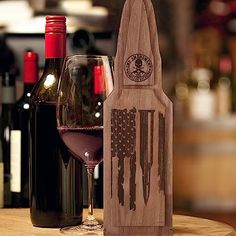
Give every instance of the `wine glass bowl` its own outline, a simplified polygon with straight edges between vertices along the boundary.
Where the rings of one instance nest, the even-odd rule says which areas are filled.
[[[74,158],[81,160],[86,166],[88,177],[89,215],[82,225],[77,227],[62,229],[63,234],[71,231],[74,235],[82,235],[87,233],[91,234],[91,232],[102,233],[102,226],[98,223],[93,215],[93,175],[95,166],[101,162],[103,158],[103,103],[106,98],[111,92],[113,88],[113,58],[106,56],[89,56],[75,55],[64,58],[65,59],[58,87],[57,120],[58,130],[63,141]]]

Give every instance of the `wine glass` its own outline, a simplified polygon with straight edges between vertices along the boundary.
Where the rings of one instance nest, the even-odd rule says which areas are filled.
[[[98,223],[93,214],[93,181],[94,170],[95,166],[103,160],[103,103],[106,98],[111,92],[113,88],[113,58],[106,56],[93,56],[74,55],[65,58],[61,76],[59,82],[58,89],[57,118],[58,130],[63,141],[75,158],[83,161],[87,169],[88,183],[88,216],[81,225],[73,227],[62,228],[61,233],[68,233],[74,235],[92,235],[103,234],[103,229],[102,225]]]

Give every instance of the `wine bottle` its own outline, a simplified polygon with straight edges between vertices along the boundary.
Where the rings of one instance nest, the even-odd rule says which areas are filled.
[[[13,110],[16,99],[15,82],[15,76],[8,73],[5,73],[2,77],[2,112],[1,133],[1,137],[2,151],[4,167],[4,207],[11,207],[12,201],[11,202],[10,181],[10,147],[10,132],[13,127]]]
[[[229,116],[232,110],[232,106],[234,101],[233,96],[233,89],[232,78],[231,73],[232,75],[232,62],[230,56],[225,54],[226,55],[221,55],[219,59],[219,73],[218,82],[216,90],[217,106],[217,113],[219,117]]]
[[[16,103],[13,111],[13,115],[15,122],[12,130],[11,131],[10,150],[11,178],[11,182],[10,187],[12,195],[12,207],[29,207],[29,155],[29,126],[30,108],[29,101],[33,87],[38,79],[38,57],[37,53],[30,51],[24,53],[24,91],[22,96]]]
[[[225,27],[227,35],[227,41],[224,43],[227,43],[228,49],[228,50],[230,53],[232,66],[231,79],[231,89],[232,87],[234,91],[232,91],[232,100],[233,98],[232,105],[232,109],[234,113],[236,110],[236,94],[235,90],[236,86],[236,69],[235,71],[236,65],[236,29],[235,25],[236,19],[236,2],[234,1],[229,1],[230,11],[230,15],[229,13],[227,24],[226,22]]]
[[[45,227],[61,227],[71,225],[77,225],[81,223],[82,219],[82,164],[71,157],[71,155],[61,139],[57,130],[56,113],[57,87],[63,61],[66,54],[66,18],[63,16],[46,16],[45,49],[45,65],[43,74],[33,90],[31,98],[31,111],[30,126],[31,142],[30,171],[30,210],[31,220],[34,226]]]
[[[0,136],[0,208],[3,208],[4,206],[4,171],[3,166],[4,168],[3,160],[2,145],[2,141]],[[0,124],[2,124],[2,120],[0,116]],[[1,125],[0,127],[0,135],[1,133]]]
[[[96,167],[94,171],[94,206],[98,208],[103,208],[103,162],[96,166]],[[104,71],[104,70],[101,65],[94,67],[94,94],[96,94],[97,100],[96,98],[95,104],[98,104],[98,110],[99,108],[100,110],[99,105],[103,104],[102,94],[103,94],[105,90]]]

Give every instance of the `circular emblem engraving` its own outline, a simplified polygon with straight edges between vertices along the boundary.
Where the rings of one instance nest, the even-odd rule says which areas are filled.
[[[146,56],[142,54],[134,54],[127,59],[124,67],[126,75],[130,80],[137,82],[142,82],[146,80],[151,76],[153,69],[153,65],[151,59]]]

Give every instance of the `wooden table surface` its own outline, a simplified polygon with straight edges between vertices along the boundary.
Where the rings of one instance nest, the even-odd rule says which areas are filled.
[[[58,229],[51,229],[37,228],[32,226],[29,215],[29,209],[0,209],[0,236],[62,236]],[[225,224],[205,219],[185,216],[177,215],[173,215],[174,229],[174,236],[221,236],[236,236],[236,233],[232,227]],[[102,219],[103,211],[101,210],[95,210],[95,214],[98,219]],[[86,214],[86,211],[83,212]]]

